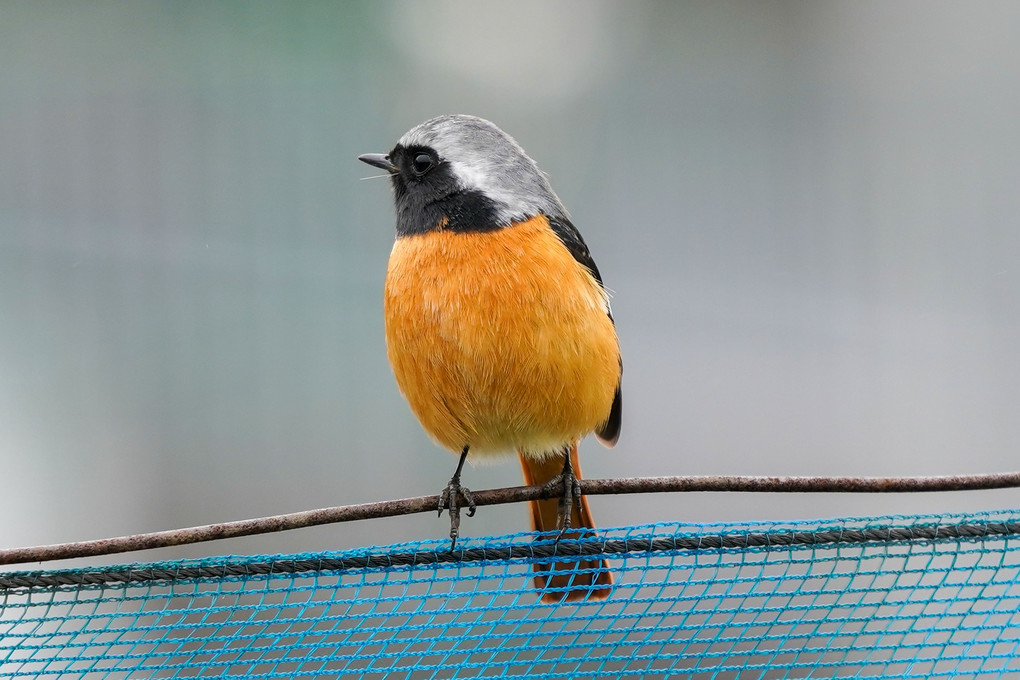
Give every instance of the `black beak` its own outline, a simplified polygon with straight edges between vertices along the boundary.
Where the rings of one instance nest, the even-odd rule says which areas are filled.
[[[384,154],[373,153],[371,154],[364,154],[359,156],[358,160],[368,164],[382,169],[392,173],[397,173],[398,169],[389,159],[388,155]]]

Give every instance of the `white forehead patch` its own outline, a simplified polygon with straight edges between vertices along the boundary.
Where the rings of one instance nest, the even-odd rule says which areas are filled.
[[[490,122],[473,116],[461,115],[446,115],[427,121],[407,132],[398,142],[403,146],[423,146],[432,148],[449,167],[463,189],[480,191],[497,205],[497,216],[503,224],[524,219],[542,213],[552,216],[566,216],[566,211],[536,164],[511,137]]]

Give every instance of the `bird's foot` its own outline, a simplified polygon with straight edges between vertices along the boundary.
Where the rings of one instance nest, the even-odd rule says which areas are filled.
[[[473,517],[476,511],[476,505],[470,490],[460,484],[460,474],[469,448],[465,447],[461,455],[460,461],[455,474],[439,496],[438,513],[440,517],[445,509],[449,510],[451,527],[450,531],[451,545],[451,551],[455,549],[457,540],[459,536],[460,520],[460,510],[465,504],[468,508],[467,517]]]
[[[563,469],[561,473],[547,482],[543,487],[550,495],[555,494],[559,495],[558,505],[560,534],[559,539],[571,528],[571,511],[575,505],[579,505],[581,496],[582,495],[580,481],[572,469],[569,452],[567,452]]]
[[[440,495],[438,510],[440,517],[445,509],[449,509],[450,519],[451,552],[455,547],[459,536],[460,520],[460,510],[465,504],[468,508],[467,517],[475,516],[476,506],[470,490],[462,486],[458,478],[453,477]]]

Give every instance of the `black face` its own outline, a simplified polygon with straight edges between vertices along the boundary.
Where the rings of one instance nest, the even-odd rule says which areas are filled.
[[[398,145],[388,155],[388,159],[397,169],[391,176],[395,198],[398,236],[403,236],[445,229],[456,232],[491,231],[505,226],[496,223],[496,210],[493,201],[479,191],[460,189],[449,164],[444,162],[432,148],[420,146],[405,147]]]

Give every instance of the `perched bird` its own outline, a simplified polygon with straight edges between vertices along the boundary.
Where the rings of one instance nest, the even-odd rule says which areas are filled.
[[[577,443],[590,432],[610,448],[617,442],[621,427],[621,356],[607,291],[586,245],[539,167],[512,138],[489,121],[469,115],[444,115],[420,124],[403,135],[389,154],[365,154],[358,159],[386,171],[392,182],[396,212],[396,240],[390,256],[385,287],[385,330],[388,355],[400,389],[429,436],[460,456],[456,472],[441,496],[439,510],[450,509],[453,546],[459,532],[459,509],[466,505],[474,515],[474,501],[460,482],[464,461],[517,451],[527,484],[543,484],[561,491],[563,498],[530,502],[534,530],[561,530],[561,539],[592,535],[594,526],[587,501],[580,493]],[[536,583],[546,601],[604,599],[613,581],[604,560],[584,560],[574,563],[536,564]]]

